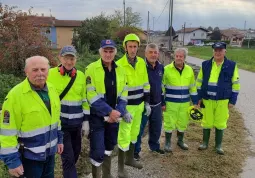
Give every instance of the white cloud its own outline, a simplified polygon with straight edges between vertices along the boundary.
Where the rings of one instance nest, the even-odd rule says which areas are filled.
[[[174,4],[173,25],[175,29],[180,29],[183,23],[186,22],[187,26],[203,26],[207,27],[210,26],[223,28],[234,27],[243,28],[245,20],[247,23],[247,27],[255,28],[255,0],[224,0],[226,1],[218,0],[174,0]],[[20,9],[27,10],[30,6],[34,6],[34,12],[39,14],[44,13],[45,16],[49,16],[51,8],[52,15],[59,19],[66,19],[83,20],[89,17],[99,15],[102,11],[109,15],[116,9],[123,9],[123,0],[54,0],[36,0],[38,1],[30,0],[23,1],[17,0],[2,0],[2,4],[17,5]],[[155,16],[155,22],[161,13],[167,1],[168,0],[126,0],[126,7],[132,7],[134,11],[139,12],[143,19],[142,27],[146,29],[147,17],[147,12],[150,11],[151,27],[152,29],[152,20]],[[165,10],[155,25],[155,29],[167,29],[168,25],[168,4]]]

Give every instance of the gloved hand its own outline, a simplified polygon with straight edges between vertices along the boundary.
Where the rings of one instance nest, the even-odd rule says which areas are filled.
[[[90,128],[89,125],[89,121],[83,121],[82,126],[82,135],[87,137],[89,133]]]
[[[145,114],[146,116],[150,116],[151,112],[151,108],[149,104],[150,103],[145,103],[145,110],[146,110]]]
[[[124,116],[123,115],[123,120],[127,123],[131,123],[132,119],[132,117],[130,113],[126,112]]]

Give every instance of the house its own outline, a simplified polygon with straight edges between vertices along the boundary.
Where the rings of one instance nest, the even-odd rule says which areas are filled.
[[[246,31],[245,32],[245,39],[255,39],[255,30],[250,29]]]
[[[194,44],[198,44],[202,43],[202,41],[207,39],[207,34],[208,30],[204,28],[200,27],[196,28],[185,28],[185,30],[183,29],[177,31],[176,33],[178,36],[178,40],[179,42],[183,42],[184,40],[184,45],[188,45],[190,43]]]
[[[38,16],[28,16],[28,20],[31,20],[35,26],[40,26],[42,34],[46,36],[49,40],[53,49],[57,49],[61,48],[66,45],[71,45],[74,33],[74,28],[77,27],[81,26],[82,22],[83,21],[73,20],[59,20],[54,17]]]
[[[230,41],[230,45],[233,46],[237,46],[241,47],[242,45],[243,39],[244,41],[245,34],[241,31],[235,28],[228,28],[230,29],[220,30],[222,36],[221,40],[224,41]]]

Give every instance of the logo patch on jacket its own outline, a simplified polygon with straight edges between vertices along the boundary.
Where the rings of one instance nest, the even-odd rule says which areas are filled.
[[[4,112],[4,116],[3,123],[6,124],[10,124],[10,112],[6,110]]]
[[[86,79],[86,84],[91,84],[91,77],[89,75]]]
[[[159,76],[162,76],[162,72],[160,71],[158,72]]]

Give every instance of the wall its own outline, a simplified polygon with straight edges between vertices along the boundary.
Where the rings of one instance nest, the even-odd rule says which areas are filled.
[[[56,32],[57,30],[57,48],[62,48],[63,46],[70,45],[72,44],[73,32],[73,27],[57,27]]]
[[[57,34],[56,27],[51,27],[50,32],[50,39],[52,48],[55,49],[57,48]]]
[[[185,33],[184,38],[185,36],[184,41],[184,45],[186,45],[190,42],[195,40],[199,40],[199,41],[203,39],[206,39],[207,37],[207,33],[203,30],[200,29],[196,30],[190,33]],[[183,33],[178,33],[178,41],[183,41]],[[195,36],[192,35],[195,33]]]

